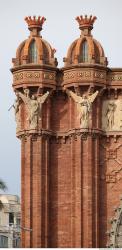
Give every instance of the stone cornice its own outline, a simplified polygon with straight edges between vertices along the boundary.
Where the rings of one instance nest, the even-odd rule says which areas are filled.
[[[50,65],[46,65],[34,64],[25,64],[17,66],[16,66],[10,69],[10,70],[12,73],[17,71],[26,69],[31,70],[41,69],[39,70],[43,69],[41,70],[45,69],[43,70],[59,71],[59,69]]]
[[[55,67],[49,65],[29,64],[25,64],[23,65],[17,66],[11,69],[11,70],[13,74],[13,87],[18,88],[23,87],[27,87],[31,86],[32,87],[38,86],[57,89],[61,88],[64,86],[68,87],[72,87],[77,85],[81,86],[90,85],[91,83],[95,86],[101,87],[106,86],[110,88],[117,88],[121,89],[122,87],[122,68],[110,68],[97,64],[85,64],[73,65],[69,67],[64,67],[59,69]]]
[[[98,136],[103,136],[108,138],[110,137],[114,137],[115,139],[120,136],[122,137],[122,131],[106,132],[100,129],[87,129],[75,128],[70,130],[64,131],[55,131],[43,129],[39,130],[40,131],[34,130],[27,130],[21,131],[16,134],[19,139],[20,137],[20,139],[24,137],[32,136],[42,136],[50,138],[63,139],[69,138],[73,137],[74,139],[78,136],[79,136],[83,139],[89,137],[87,136],[92,136],[92,138],[96,138]]]
[[[122,72],[122,68],[116,68],[112,67],[114,68],[108,68],[108,70],[110,70],[112,72]]]
[[[49,69],[35,68],[34,69],[30,68],[23,68],[25,69],[20,69],[16,71],[13,72],[13,82],[12,86],[15,88],[26,87],[32,86],[33,87],[37,86],[37,87],[42,85],[42,87],[51,87],[55,88],[56,86],[56,74],[55,70],[51,70],[51,72]]]
[[[72,65],[65,67],[61,67],[63,68],[59,69],[63,71],[72,69],[81,68],[79,69],[86,68],[95,69],[95,68],[107,71],[109,69],[107,67],[99,64],[91,64],[85,63],[87,64],[83,63],[78,63],[80,64],[75,65],[77,64],[72,64]]]

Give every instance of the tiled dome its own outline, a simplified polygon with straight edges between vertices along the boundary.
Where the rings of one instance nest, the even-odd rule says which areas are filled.
[[[81,32],[80,38],[76,39],[70,46],[68,50],[67,56],[68,57],[64,58],[65,66],[69,66],[73,64],[80,64],[84,63],[89,64],[98,64],[106,66],[107,64],[107,59],[105,56],[104,51],[100,43],[96,40],[95,40],[91,34],[91,30],[93,29],[93,24],[96,19],[96,17],[94,17],[90,16],[89,19],[86,15],[85,17],[79,16],[81,17],[76,17],[77,22],[78,21]]]
[[[28,25],[28,29],[30,30],[30,34],[29,38],[22,42],[19,46],[16,52],[16,57],[17,58],[13,59],[14,66],[17,66],[25,64],[34,64],[45,65],[49,65],[54,67],[57,66],[57,62],[56,58],[54,58],[55,51],[48,42],[43,39],[42,40],[42,36],[40,36],[40,30],[42,30],[42,26],[45,20],[47,20],[43,17],[40,17],[40,15],[37,19],[35,16],[33,18],[29,17],[26,17],[25,20],[26,21]]]

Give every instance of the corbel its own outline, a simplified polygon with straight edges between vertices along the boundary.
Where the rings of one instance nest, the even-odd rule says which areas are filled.
[[[66,136],[63,136],[62,139],[62,143],[65,144],[66,142]]]
[[[117,140],[117,135],[114,135],[114,141],[116,144]]]
[[[79,85],[76,85],[74,86],[75,92],[78,96],[81,96],[80,92],[80,88]]]
[[[107,135],[106,140],[107,143],[111,142],[110,141],[110,137],[111,136]]]
[[[111,96],[111,90],[112,89],[108,88],[108,96],[109,100]]]
[[[101,97],[106,89],[106,86],[105,86],[100,90],[98,95]]]
[[[37,92],[37,96],[43,95],[43,88],[40,86],[39,85]]]
[[[87,95],[92,94],[94,91],[94,85],[92,84],[91,83],[88,89],[87,94]]]
[[[117,99],[118,97],[118,89],[116,87],[114,90],[114,98]]]

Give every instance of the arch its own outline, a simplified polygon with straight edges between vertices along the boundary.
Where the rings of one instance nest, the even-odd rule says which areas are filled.
[[[79,62],[88,62],[88,44],[87,40],[84,40],[80,47],[80,53],[79,58]]]
[[[78,60],[79,63],[85,62],[88,62],[90,56],[91,58],[94,54],[94,48],[93,39],[90,37],[80,37],[82,38],[78,39],[75,49],[75,56],[76,54],[79,58],[79,62]],[[84,60],[83,56],[82,58],[82,53],[83,47],[84,45],[82,44],[86,43],[87,41],[87,49],[86,47],[87,51],[86,49],[87,54],[87,58],[86,59],[88,60]]]
[[[29,47],[29,55],[28,53],[29,57],[29,63],[37,63],[38,59],[38,52],[36,44],[36,41],[34,40],[32,40]]]

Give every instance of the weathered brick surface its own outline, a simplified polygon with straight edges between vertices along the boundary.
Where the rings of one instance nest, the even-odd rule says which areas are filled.
[[[100,207],[102,207],[102,209],[100,209],[100,226],[101,224],[100,230],[100,234],[103,240],[104,241],[100,242],[100,246],[103,247],[107,242],[107,240],[106,231],[110,230],[111,226],[110,221],[115,215],[115,213],[114,209],[119,206],[121,193],[122,178],[122,174],[121,163],[122,155],[121,138],[119,138],[115,143],[115,139],[111,138],[111,139],[107,141],[106,139],[102,140],[101,141],[101,156],[100,177]],[[110,156],[111,150],[110,152],[111,149],[115,150],[117,154],[111,155]]]
[[[22,246],[27,247],[105,247],[107,243],[107,238],[106,231],[110,228],[109,221],[114,214],[114,207],[119,205],[119,200],[121,192],[121,168],[114,158],[121,159],[122,152],[121,143],[121,137],[116,143],[111,137],[108,143],[106,137],[99,139],[99,136],[93,137],[90,135],[85,138],[75,135],[71,137],[67,137],[65,143],[61,140],[52,139],[47,136],[43,137],[39,135],[37,136],[30,136],[26,139],[22,139],[22,226],[34,230],[31,232],[22,230]],[[65,98],[64,94],[57,96],[54,95],[44,106],[43,111],[43,129],[47,129],[60,132],[64,132],[74,128],[78,128],[79,124],[76,118],[76,106],[71,99]],[[99,119],[93,115],[92,123],[95,128],[99,127]],[[99,105],[94,105],[92,111],[94,115],[95,111],[98,117],[100,113]],[[114,182],[110,182],[108,170],[114,177]],[[110,155],[109,149],[115,151],[114,155]],[[96,103],[100,104],[99,98]]]
[[[82,58],[81,53],[83,39],[79,38],[70,48],[68,52],[68,57],[64,59],[65,63],[65,67],[61,69],[56,69],[56,62],[54,58],[54,51],[45,43],[46,51],[41,44],[42,51],[38,59],[38,64],[28,64],[29,57],[27,48],[25,55],[21,46],[18,49],[17,54],[12,71],[14,76],[13,85],[15,91],[23,92],[24,87],[30,89],[30,98],[32,94],[38,95],[44,93],[48,90],[51,95],[42,106],[41,119],[38,119],[38,124],[35,130],[30,130],[29,126],[27,105],[21,102],[21,130],[17,131],[17,135],[21,140],[21,184],[22,224],[22,247],[54,247],[75,247],[79,248],[106,247],[107,241],[107,232],[110,228],[109,220],[114,216],[114,207],[119,206],[119,200],[122,193],[122,131],[116,131],[106,132],[102,130],[102,105],[104,100],[113,100],[121,97],[122,93],[122,69],[110,69],[106,67],[107,62],[102,47],[90,35],[91,25],[89,30],[84,30],[85,37],[88,34],[89,47],[90,55],[89,53],[88,63],[78,63]],[[85,129],[81,128],[77,105],[72,98],[68,96],[66,89],[72,90],[79,95],[91,93],[98,90],[99,94],[93,103],[91,112],[89,115],[89,128]],[[31,38],[22,44],[28,48],[32,37]],[[35,30],[32,30],[30,36],[35,36]],[[38,33],[38,43],[42,40]]]

